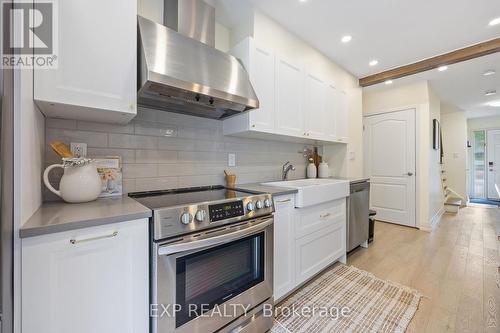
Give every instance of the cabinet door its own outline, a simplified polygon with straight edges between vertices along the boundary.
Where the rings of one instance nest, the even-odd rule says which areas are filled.
[[[346,198],[333,201],[300,209],[297,217],[295,220],[295,236],[297,239],[303,237],[320,230],[329,228],[336,223],[345,223],[346,219]]]
[[[22,312],[22,325],[24,333],[140,333],[149,331],[148,305],[149,301],[148,219],[138,220],[23,239],[22,244]]]
[[[337,141],[337,119],[338,105],[337,101],[338,97],[337,90],[333,84],[328,84],[326,88],[325,99],[325,119],[324,126],[325,126],[324,130],[327,137],[330,140]]]
[[[325,110],[326,88],[326,82],[313,74],[308,73],[305,77],[305,96],[303,112],[306,136],[312,139],[316,139],[320,140],[325,138],[325,122],[326,114]]]
[[[137,2],[133,0],[110,0],[106,1],[90,0],[58,1],[59,25],[58,68],[51,70],[34,70],[34,99],[40,102],[41,110],[50,116],[57,116],[80,119],[110,121],[114,118],[108,115],[114,112],[117,119],[131,113],[136,114],[137,68]],[[81,107],[78,111],[68,106]],[[89,108],[88,112],[81,108]],[[102,116],[96,111],[101,111]]]
[[[345,225],[345,221],[341,222],[337,222],[327,229],[320,230],[309,235],[301,238],[296,241],[296,261],[295,265],[296,279],[296,284],[298,285],[304,282],[334,262],[339,258],[345,254],[345,244],[346,240]]]
[[[297,136],[304,136],[304,127],[302,109],[303,85],[303,71],[300,65],[296,64],[277,55],[276,58],[276,122],[278,134]]]
[[[348,142],[348,115],[347,100],[347,96],[346,92],[342,91],[338,91],[336,119],[337,124],[336,131],[337,138],[339,141]]]
[[[250,111],[250,128],[258,130],[270,131],[274,130],[275,124],[275,60],[274,53],[270,50],[260,47],[253,42],[253,46],[250,50],[250,78],[253,87],[258,97],[260,105],[258,109]]]
[[[294,203],[293,196],[279,196],[274,199],[275,208],[274,223],[274,296],[276,302],[294,288],[294,266],[293,254],[294,236],[293,232],[294,222]]]

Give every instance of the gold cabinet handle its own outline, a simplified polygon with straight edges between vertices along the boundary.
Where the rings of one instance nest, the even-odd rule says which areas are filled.
[[[277,200],[276,203],[284,203],[289,202],[292,200],[290,199],[286,199],[284,200]]]
[[[74,239],[70,239],[70,243],[74,245],[81,243],[98,240],[116,237],[118,235],[118,231],[115,231],[111,234],[100,236],[94,237],[78,240]]]
[[[325,218],[330,216],[331,214],[332,213],[328,213],[320,215],[320,218]]]

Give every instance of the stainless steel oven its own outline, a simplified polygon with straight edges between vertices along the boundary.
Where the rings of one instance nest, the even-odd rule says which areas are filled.
[[[265,318],[262,311],[263,303],[272,301],[273,221],[272,216],[229,225],[165,242],[153,244],[152,283],[152,304],[157,310],[152,319],[153,333],[175,332],[180,333],[213,332],[226,327],[239,332],[255,332],[254,326],[272,327],[272,317]],[[231,326],[232,321],[245,314],[250,320],[242,320],[240,325]],[[259,324],[262,320],[268,322]]]
[[[224,333],[265,332],[272,328],[273,321],[272,316],[264,316],[264,308],[268,314],[272,312],[273,296],[273,218],[274,209],[272,195],[263,193],[253,193],[217,186],[146,192],[137,192],[128,195],[153,210],[151,230],[151,309],[151,332],[156,333]]]

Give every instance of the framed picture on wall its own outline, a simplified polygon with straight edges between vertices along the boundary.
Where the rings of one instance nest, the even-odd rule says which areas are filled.
[[[440,125],[439,121],[437,119],[433,119],[433,149],[435,150],[439,150],[441,145]]]

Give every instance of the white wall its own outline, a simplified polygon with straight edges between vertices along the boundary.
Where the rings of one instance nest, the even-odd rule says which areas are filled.
[[[440,212],[442,207],[442,192],[439,173],[439,152],[432,149],[432,118],[439,119],[440,109],[440,101],[430,88],[427,81],[421,81],[416,83],[400,86],[376,86],[363,89],[363,116],[368,116],[376,114],[411,109],[415,109],[416,115],[416,174],[417,178],[416,201],[417,227],[426,230],[430,229],[432,222]]]
[[[459,194],[464,200],[467,196],[467,186],[466,182],[467,176],[467,149],[466,145],[467,139],[467,120],[464,111],[454,106],[443,103],[441,107],[441,126],[443,137],[443,144],[444,152],[443,167],[446,171],[446,177],[448,186]]]
[[[423,104],[427,104],[429,100],[428,91],[428,85],[427,81],[422,81],[402,86],[386,87],[378,86],[363,89],[363,116],[391,111],[402,108],[414,107]]]
[[[432,123],[434,118],[440,121],[441,109],[441,102],[439,98],[429,85],[429,113],[427,137],[429,141],[427,148],[429,152],[429,162],[428,166],[429,170],[429,220],[436,223],[440,216],[443,212],[444,196],[441,179],[440,150],[435,150],[432,146],[433,128]]]

